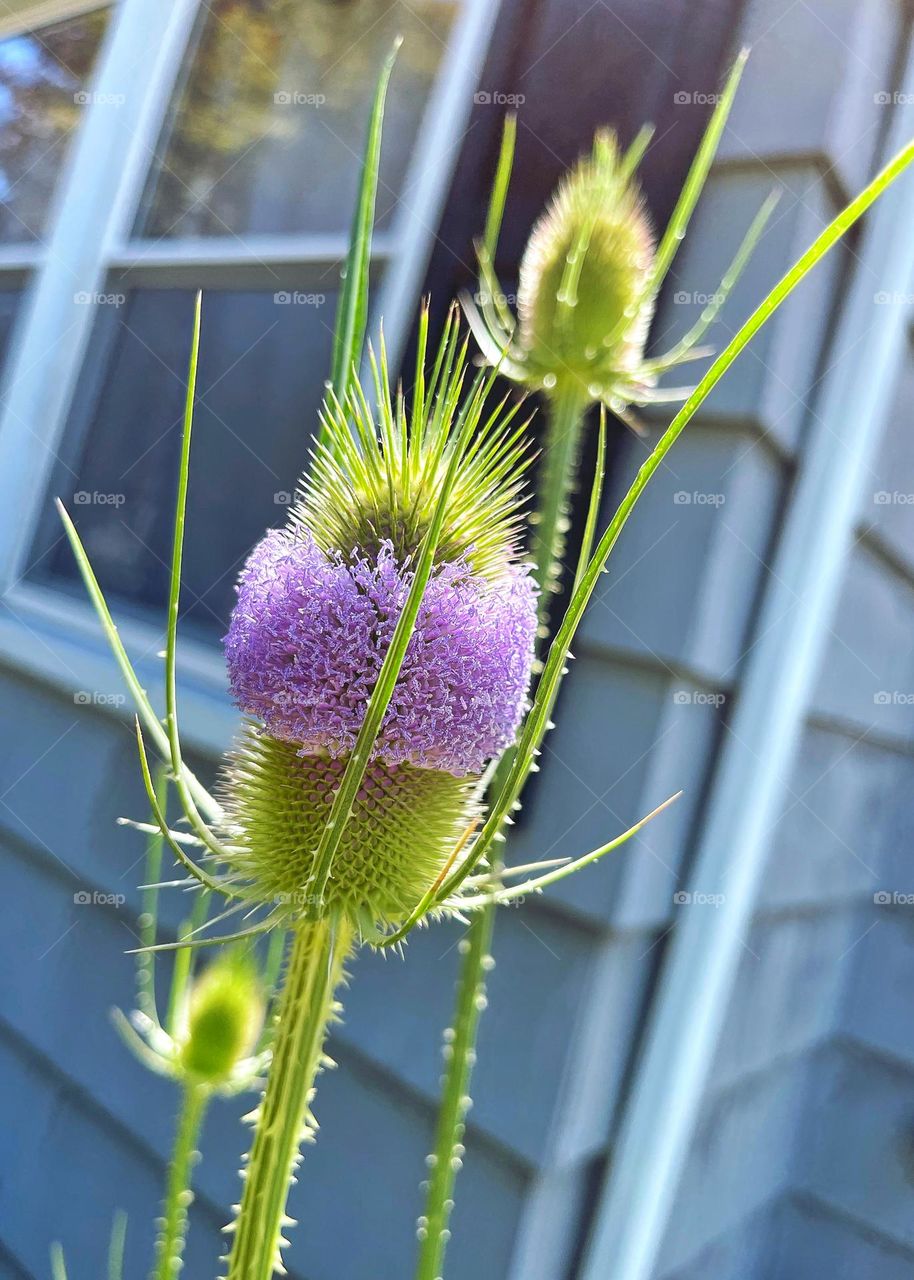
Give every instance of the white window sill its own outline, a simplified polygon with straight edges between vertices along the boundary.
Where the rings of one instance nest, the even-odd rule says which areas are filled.
[[[134,708],[120,672],[91,606],[64,596],[60,591],[32,584],[19,584],[5,593],[0,614],[0,667],[30,676],[62,692],[78,706],[132,721]],[[178,709],[182,740],[188,748],[215,755],[227,748],[240,719],[228,695],[224,663],[219,648],[191,640],[183,641],[178,633]],[[119,632],[139,678],[156,708],[164,708],[164,665],[160,656],[165,635],[152,625],[131,619],[118,622]]]

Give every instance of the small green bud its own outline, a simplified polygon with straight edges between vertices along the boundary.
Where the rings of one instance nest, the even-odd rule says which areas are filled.
[[[251,962],[235,953],[228,953],[211,964],[191,990],[188,1007],[186,1034],[181,1050],[181,1064],[190,1074],[207,1083],[217,1084],[227,1079],[237,1064],[253,1052],[264,1018],[264,997],[256,970]]]
[[[621,376],[632,372],[640,363],[652,313],[652,300],[648,286],[654,253],[653,239],[638,185],[622,162],[615,135],[605,130],[596,136],[592,155],[580,161],[560,185],[547,208],[534,227],[521,264],[518,303],[521,347],[528,367],[547,391],[560,390],[572,379],[592,399],[601,398]]]

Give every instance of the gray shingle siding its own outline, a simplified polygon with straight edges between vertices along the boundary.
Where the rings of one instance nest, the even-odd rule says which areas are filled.
[[[578,852],[600,843],[682,786],[686,794],[665,818],[619,854],[500,920],[448,1273],[455,1280],[569,1280],[626,1091],[703,811],[785,505],[853,251],[835,252],[747,353],[673,454],[625,533],[580,637],[542,766],[510,848],[514,859]],[[914,691],[914,504],[873,502],[861,512],[861,530],[782,814],[659,1269],[664,1280],[818,1280],[819,1276],[900,1280],[914,1260],[912,1231],[914,1022],[910,1016],[911,926],[906,909],[874,906],[876,889],[910,891],[914,709],[904,701],[873,702],[877,689]],[[0,838],[7,909],[0,937],[0,1102],[7,1157],[0,1168],[0,1277],[46,1276],[49,1241],[65,1241],[72,1280],[97,1280],[110,1207],[131,1211],[129,1276],[141,1274],[168,1140],[169,1086],[140,1070],[116,1040],[107,1011],[132,1001],[132,971],[123,954],[135,922],[141,841],[113,821],[145,810],[128,724],[9,669],[0,673],[0,706],[13,731],[0,738]],[[873,94],[891,88],[905,24],[894,2],[760,0],[748,6],[741,35],[757,45],[723,154],[669,286],[654,334],[660,348],[674,340],[702,306],[675,297],[712,291],[756,207],[778,180],[789,188],[758,254],[713,337],[717,347],[875,164],[882,125]],[[441,927],[414,935],[406,962],[361,955],[330,1050],[340,1067],[321,1079],[316,1109],[325,1134],[307,1153],[291,1210],[300,1220],[291,1262],[308,1280],[401,1280],[408,1274],[440,1065],[440,1033],[449,1017],[458,931]],[[219,1105],[211,1114],[186,1274],[204,1278],[237,1188],[240,1106]],[[914,491],[910,412],[914,358],[908,353],[872,491]],[[579,57],[596,23],[607,46],[618,24],[585,3],[562,56]],[[620,437],[610,488],[618,496],[648,445]],[[74,903],[78,888],[126,896],[123,910]],[[553,40],[560,6],[539,9],[538,50]],[[655,83],[643,95],[666,102]]]

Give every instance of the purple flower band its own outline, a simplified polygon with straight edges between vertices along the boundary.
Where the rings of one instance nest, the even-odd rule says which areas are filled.
[[[262,720],[270,734],[310,752],[324,749],[335,758],[351,752],[411,581],[411,573],[397,564],[390,544],[384,544],[374,563],[326,556],[308,536],[273,530],[254,548],[240,576],[237,601],[225,644],[231,690],[241,710]],[[536,589],[525,568],[511,567],[499,582],[472,575],[463,562],[438,566],[429,581],[400,674],[373,753],[390,766],[406,763],[465,775],[476,772],[514,740],[525,706],[536,632]]]

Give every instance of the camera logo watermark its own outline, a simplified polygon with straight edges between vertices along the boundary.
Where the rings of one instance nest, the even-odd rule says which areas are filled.
[[[874,94],[873,100],[876,105],[911,105],[914,101],[914,94],[903,92],[897,92],[881,91]]]
[[[122,894],[82,890],[74,893],[73,898],[74,904],[78,906],[106,906],[123,907],[126,902],[126,896]]]
[[[889,491],[882,490],[874,492],[873,499],[874,504],[883,506],[890,505],[914,505],[914,493],[908,493],[897,491]]]
[[[896,690],[889,691],[882,690],[874,694],[873,700],[875,705],[894,705],[907,706],[914,705],[914,692],[908,692]]]
[[[126,695],[119,693],[106,693],[98,691],[79,690],[74,693],[73,698],[75,704],[81,706],[99,706],[122,707],[126,701]]]
[[[673,702],[677,705],[691,705],[721,707],[726,703],[726,695],[719,692],[706,692],[680,689],[675,691],[673,695]]]
[[[673,96],[674,105],[718,106],[724,96],[720,93],[711,93],[700,91],[677,91]]]
[[[684,491],[680,490],[673,494],[674,505],[681,506],[687,506],[691,505],[717,507],[723,506],[726,500],[726,495],[718,492],[692,491]]]
[[[304,910],[314,906],[320,906],[323,900],[320,895],[308,892],[303,889],[274,895],[273,901],[276,905],[292,907],[298,910]]]
[[[327,99],[324,93],[311,93],[295,90],[280,90],[273,94],[273,101],[275,105],[315,108],[319,108],[326,104]]]
[[[675,906],[710,906],[716,908],[723,906],[726,900],[725,894],[715,894],[685,891],[674,892],[672,901]]]
[[[473,102],[477,105],[491,105],[517,108],[523,105],[527,97],[523,94],[513,92],[509,93],[496,90],[480,90],[473,94]]]
[[[126,301],[126,295],[122,293],[108,293],[81,291],[74,294],[73,300],[76,305],[107,306],[122,307]]]
[[[720,292],[708,293],[680,290],[673,294],[673,303],[679,305],[693,305],[705,307],[722,305],[725,296]]]
[[[897,891],[881,890],[874,893],[873,900],[875,905],[892,905],[909,906],[914,905],[914,892],[905,892]]]
[[[326,302],[326,295],[322,293],[310,293],[295,291],[280,291],[273,294],[273,302],[277,305],[290,305],[320,307]]]
[[[118,508],[126,503],[126,495],[122,493],[110,493],[95,491],[76,491],[73,495],[73,505],[91,505],[110,506]]]
[[[127,98],[125,94],[119,93],[105,93],[89,91],[77,91],[73,96],[74,103],[79,106],[109,106],[120,107],[125,104]]]
[[[479,290],[472,296],[478,306],[483,306],[491,303],[499,307],[507,307],[514,308],[517,304],[517,295],[513,293],[493,292],[485,290]]]

